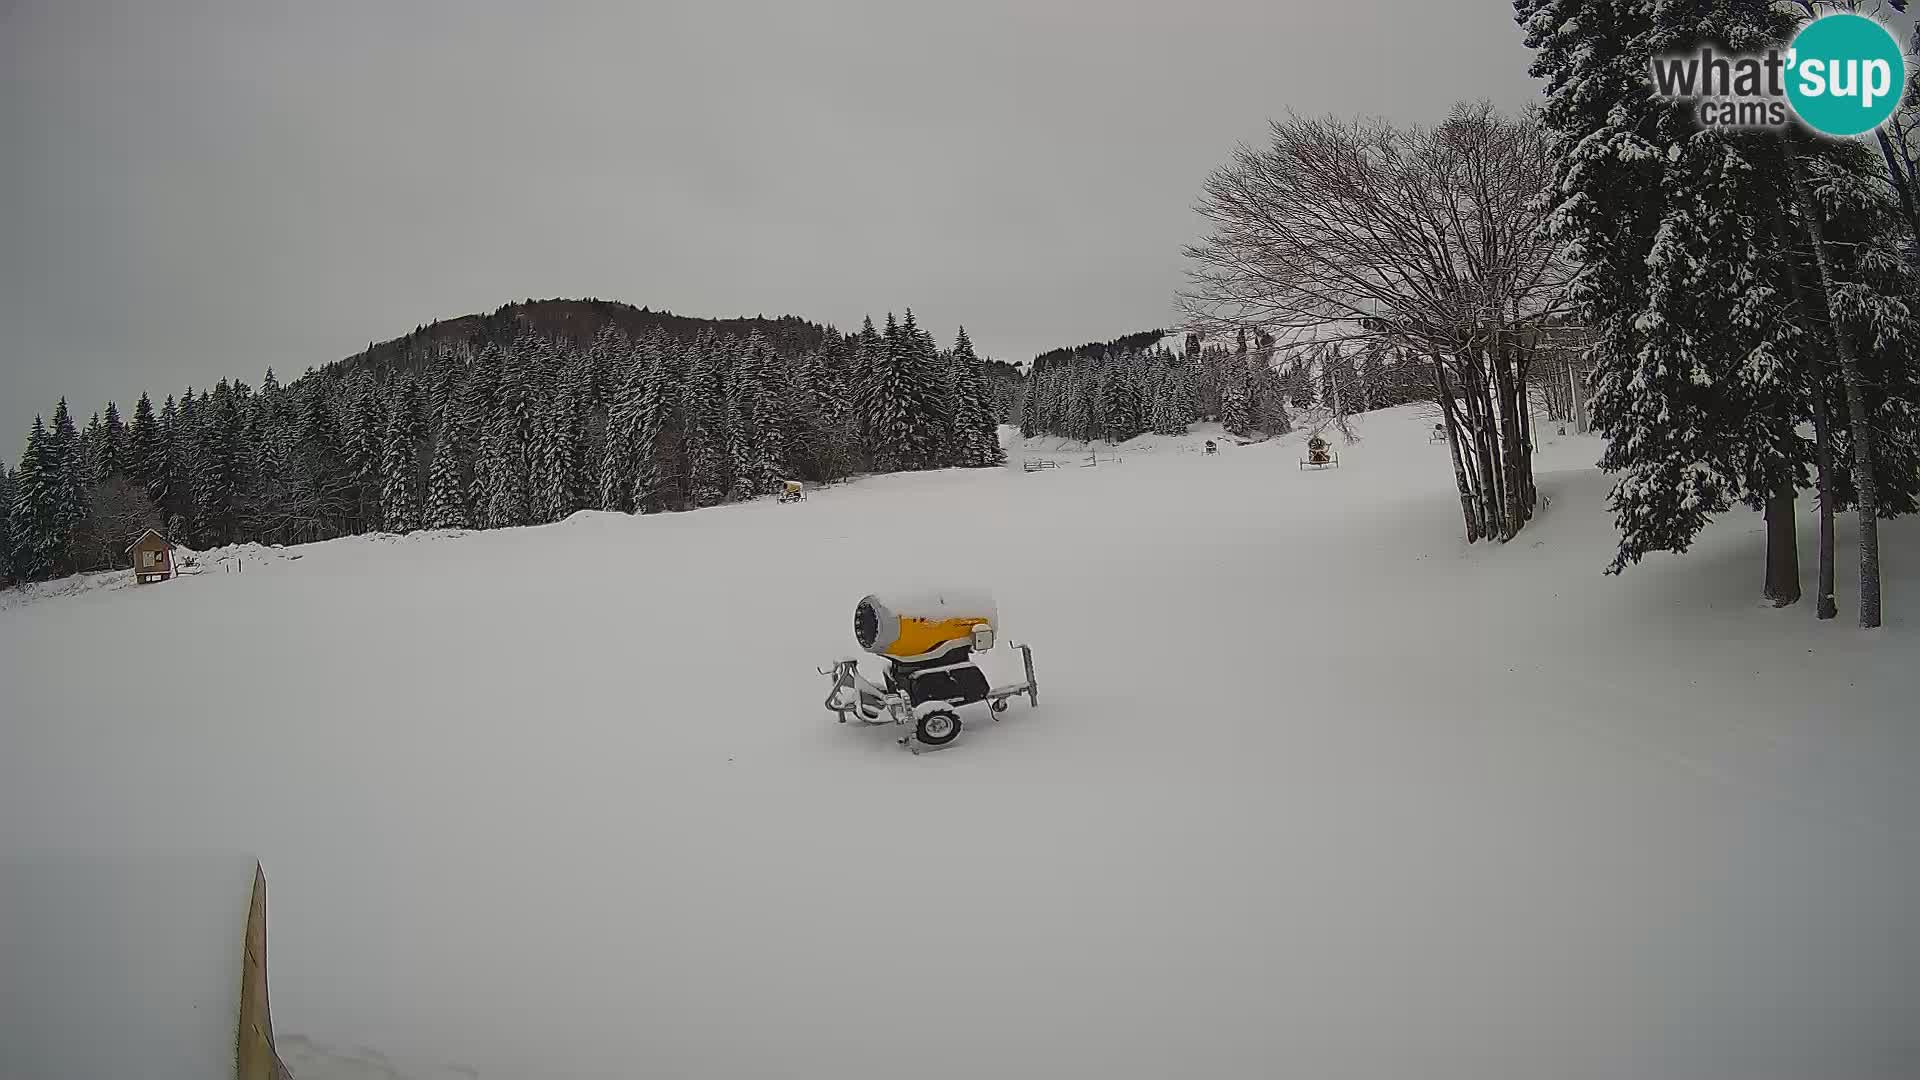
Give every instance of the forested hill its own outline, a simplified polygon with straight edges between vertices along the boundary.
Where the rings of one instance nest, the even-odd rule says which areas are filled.
[[[691,342],[705,331],[744,339],[758,332],[782,356],[796,356],[819,348],[829,332],[828,328],[788,314],[769,319],[763,315],[719,319],[694,317],[612,301],[589,298],[533,300],[509,303],[488,314],[471,314],[416,327],[411,333],[379,344],[370,344],[365,351],[325,366],[345,375],[366,367],[377,379],[392,373],[424,370],[440,347],[463,344],[476,355],[490,345],[504,349],[523,333],[583,346],[592,340],[607,326],[635,340],[657,330],[680,342]]]
[[[863,472],[994,466],[1002,461],[997,427],[1014,412],[1020,379],[1010,366],[979,359],[963,329],[947,349],[918,327],[911,311],[846,336],[796,318],[697,320],[588,299],[509,305],[490,315],[444,322],[282,384],[268,368],[257,387],[241,379],[137,398],[129,422],[112,401],[86,421],[61,398],[48,421],[35,419],[17,470],[0,467],[0,584],[123,565],[126,545],[150,528],[198,550],[238,543],[291,544],[366,532],[509,527],[558,521],[580,510],[648,513],[696,508],[765,494],[791,480],[832,481]]]
[[[1076,357],[1092,360],[1099,360],[1111,355],[1132,353],[1149,349],[1166,334],[1164,329],[1154,329],[1125,335],[1107,342],[1094,342],[1071,347],[1060,347],[1036,355],[1031,370],[1040,371],[1058,362],[1064,362]]]

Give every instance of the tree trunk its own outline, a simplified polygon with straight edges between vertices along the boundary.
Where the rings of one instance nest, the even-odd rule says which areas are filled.
[[[1478,477],[1487,536],[1505,539],[1507,534],[1503,518],[1504,500],[1499,477],[1499,455],[1496,447],[1492,403],[1482,357],[1470,360],[1467,370],[1465,398],[1478,472]]]
[[[1831,449],[1828,412],[1824,394],[1816,382],[1813,411],[1816,447],[1816,480],[1818,487],[1819,517],[1816,619],[1831,619],[1837,617],[1837,604],[1835,598],[1835,547]]]
[[[1590,432],[1590,423],[1587,410],[1587,396],[1584,381],[1573,361],[1569,359],[1568,366],[1576,434],[1585,435]]]
[[[1512,376],[1509,344],[1497,337],[1490,356],[1493,369],[1494,383],[1501,423],[1499,435],[1503,484],[1503,540],[1511,540],[1522,526],[1525,500],[1524,484],[1520,472],[1522,461],[1520,413],[1524,411],[1523,406],[1516,406],[1514,380]]]
[[[1823,227],[1792,136],[1784,140],[1793,185],[1818,266],[1835,347],[1841,366],[1852,430],[1852,473],[1857,491],[1859,525],[1860,627],[1873,628],[1881,626],[1881,579],[1879,561],[1877,488],[1873,468],[1875,439],[1865,402],[1864,381],[1852,344],[1851,335],[1832,309],[1837,284],[1823,235]]]
[[[1809,352],[1805,359],[1804,373],[1812,407],[1812,418],[1815,437],[1816,490],[1819,518],[1817,573],[1816,619],[1833,619],[1838,614],[1834,594],[1834,536],[1831,455],[1825,383],[1819,364]],[[1805,299],[1798,268],[1798,259],[1787,222],[1783,214],[1776,222],[1780,244],[1786,255],[1784,266],[1790,301],[1794,310],[1805,313]]]
[[[1439,401],[1444,415],[1444,425],[1459,492],[1468,542],[1473,543],[1484,536],[1480,517],[1462,456],[1460,435],[1451,388],[1437,354],[1432,358]]]
[[[1776,607],[1785,607],[1797,603],[1801,597],[1797,540],[1796,492],[1792,484],[1784,484],[1766,503],[1764,508],[1767,540],[1766,570],[1763,594]]]
[[[1570,419],[1570,403],[1566,396],[1566,387],[1551,379],[1543,385],[1545,403],[1547,408],[1547,418],[1549,422],[1563,424]]]
[[[1534,457],[1536,450],[1530,405],[1527,375],[1530,363],[1521,357],[1516,357],[1513,364],[1512,377],[1519,427],[1517,467],[1519,471],[1521,490],[1520,501],[1522,512],[1516,531],[1531,520],[1537,504],[1537,490],[1535,486]]]
[[[1476,385],[1471,388],[1465,400],[1469,423],[1467,432],[1472,445],[1472,459],[1476,468],[1476,477],[1487,536],[1491,539],[1499,536],[1505,531],[1501,520],[1502,504],[1497,473],[1498,457],[1494,450],[1489,434],[1491,424],[1482,387]]]

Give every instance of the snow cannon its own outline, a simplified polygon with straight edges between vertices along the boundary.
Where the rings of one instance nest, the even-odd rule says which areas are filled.
[[[991,594],[980,590],[939,590],[913,594],[865,596],[856,606],[853,623],[856,640],[863,649],[880,656],[908,663],[944,656],[959,649],[983,651],[992,648],[998,615]]]
[[[1012,697],[1027,695],[1030,707],[1037,706],[1037,685],[1030,646],[1008,643],[1023,658],[1025,680],[994,687],[971,656],[995,648],[999,617],[991,594],[983,590],[945,589],[917,593],[867,595],[856,604],[853,621],[854,637],[861,648],[887,661],[882,683],[875,684],[860,673],[858,657],[843,658],[819,672],[834,679],[824,705],[844,723],[852,719],[871,724],[894,723],[912,731],[898,741],[916,753],[949,746],[961,730],[960,707],[984,702],[996,722]]]

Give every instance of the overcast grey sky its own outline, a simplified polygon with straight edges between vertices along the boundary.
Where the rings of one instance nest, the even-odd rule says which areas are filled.
[[[1197,222],[1189,209],[1208,170],[1286,109],[1435,120],[1454,99],[1531,100],[1526,53],[1505,0],[1284,2],[1273,0],[811,0],[578,3],[281,3],[268,0],[0,0],[0,449],[14,461],[27,424],[65,393],[78,413],[236,375],[255,383],[270,364],[284,379],[430,321],[529,297],[592,295],[699,315],[793,313],[843,326],[908,305],[944,342],[963,321],[985,353],[1005,358],[1163,324]]]

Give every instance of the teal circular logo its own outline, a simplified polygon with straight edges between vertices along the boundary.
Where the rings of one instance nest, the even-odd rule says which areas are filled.
[[[1848,137],[1875,130],[1893,114],[1905,89],[1904,57],[1896,38],[1876,20],[1852,13],[1835,13],[1810,21],[1796,35],[1790,47],[1786,89],[1790,105],[1803,122],[1825,135]]]

